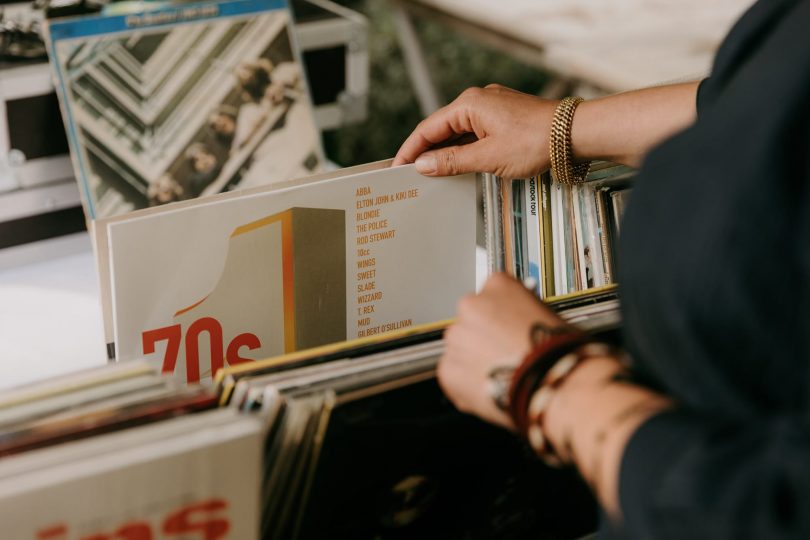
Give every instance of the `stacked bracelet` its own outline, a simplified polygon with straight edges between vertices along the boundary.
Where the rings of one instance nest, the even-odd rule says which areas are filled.
[[[557,182],[564,184],[576,184],[584,182],[590,168],[590,161],[574,165],[571,136],[574,113],[578,105],[584,100],[579,97],[566,97],[559,102],[554,114],[549,139],[549,155],[552,174]]]
[[[512,382],[509,404],[509,411],[516,426],[527,439],[534,450],[548,465],[558,467],[566,462],[555,449],[543,432],[543,422],[546,410],[555,391],[575,368],[588,358],[611,354],[612,350],[609,346],[595,342],[585,334],[573,330],[566,333],[553,335],[536,346],[526,357],[522,365],[516,370]]]
[[[529,401],[534,392],[541,386],[546,375],[560,358],[591,340],[586,334],[575,330],[566,333],[553,335],[537,344],[525,357],[522,363],[516,370],[513,376],[509,396],[509,412],[518,429],[524,436],[528,436],[528,429],[529,425],[528,412]]]
[[[511,385],[515,375],[516,368],[524,359],[523,355],[515,358],[510,358],[503,364],[492,369],[488,375],[488,392],[495,405],[501,410],[508,413],[510,409],[510,395]],[[551,336],[572,333],[572,327],[564,325],[554,326],[553,327],[537,322],[530,329],[530,340],[532,347],[536,348]]]

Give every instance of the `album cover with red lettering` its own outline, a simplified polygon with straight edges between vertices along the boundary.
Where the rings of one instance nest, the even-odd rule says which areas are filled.
[[[200,538],[217,539],[236,538],[250,540],[259,539],[261,458],[265,432],[262,421],[230,409],[215,409],[5,457],[0,460],[0,520],[3,538],[42,540],[121,538],[156,538],[167,539]]]
[[[383,163],[266,187],[148,209],[97,221],[94,226],[107,334],[117,360],[144,358],[187,383],[210,380],[218,370],[327,344],[371,337],[453,317],[458,299],[476,289],[476,175],[437,179],[420,176],[412,165],[392,168]]]

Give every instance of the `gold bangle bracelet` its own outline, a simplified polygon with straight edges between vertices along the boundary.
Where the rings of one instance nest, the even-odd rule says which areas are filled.
[[[580,97],[565,97],[559,103],[554,114],[549,139],[549,153],[552,176],[558,182],[564,184],[578,184],[584,182],[590,169],[590,161],[574,164],[571,137],[571,130],[575,111],[578,105],[584,100]]]

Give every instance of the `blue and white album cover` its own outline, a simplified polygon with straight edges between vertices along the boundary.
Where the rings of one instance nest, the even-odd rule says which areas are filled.
[[[50,21],[47,30],[48,44],[77,177],[89,219],[120,214],[145,207],[304,176],[322,169],[323,155],[302,65],[291,34],[290,11],[284,0],[239,0],[178,5],[134,13],[102,15]]]

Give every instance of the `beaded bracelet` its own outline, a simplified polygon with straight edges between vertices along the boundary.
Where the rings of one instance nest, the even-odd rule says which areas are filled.
[[[609,355],[613,352],[612,348],[605,344],[594,342],[589,336],[577,331],[551,337],[534,348],[526,357],[523,363],[515,372],[510,394],[510,413],[515,424],[541,459],[550,466],[559,467],[565,463],[543,432],[542,426],[546,410],[554,393],[575,368],[588,358]]]
[[[611,354],[611,348],[605,344],[597,343],[588,343],[569,353],[560,358],[549,371],[538,389],[532,396],[529,402],[527,413],[528,420],[527,439],[534,450],[548,465],[558,467],[565,465],[571,459],[563,459],[553,447],[544,433],[542,428],[545,414],[554,394],[570,374],[587,359],[606,356]]]
[[[578,105],[584,100],[580,97],[566,97],[561,100],[555,111],[549,136],[549,154],[551,170],[556,181],[563,184],[576,184],[584,182],[590,169],[590,161],[574,165],[571,136],[574,113]]]
[[[511,357],[502,365],[497,366],[488,373],[488,392],[494,404],[502,411],[509,413],[510,393],[511,384],[517,367],[524,360],[524,356]],[[529,336],[532,347],[536,347],[542,343],[551,336],[569,333],[574,329],[566,325],[550,326],[537,322],[530,328]]]
[[[531,396],[541,384],[545,376],[559,358],[592,340],[585,334],[576,330],[550,336],[533,347],[516,370],[513,376],[509,394],[509,412],[519,432],[526,436],[528,431],[528,407]]]

